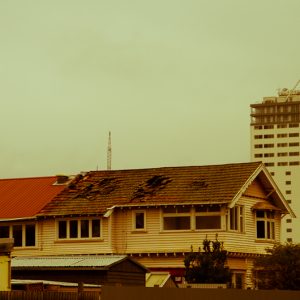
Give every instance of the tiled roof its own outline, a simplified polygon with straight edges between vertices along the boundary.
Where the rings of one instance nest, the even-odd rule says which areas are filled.
[[[37,213],[60,192],[65,188],[65,185],[53,185],[57,179],[56,175],[49,177],[22,178],[10,179],[0,179],[0,219],[8,219],[29,217],[33,217]]]
[[[262,163],[254,162],[252,163],[241,163],[218,165],[179,167],[169,167],[145,169],[98,171],[88,172],[85,176],[80,175],[61,193],[57,196],[41,211],[41,215],[51,216],[68,215],[102,214],[106,212],[107,208],[114,206],[126,206],[157,205],[187,203],[191,204],[195,203],[229,203],[240,190],[246,182]]]

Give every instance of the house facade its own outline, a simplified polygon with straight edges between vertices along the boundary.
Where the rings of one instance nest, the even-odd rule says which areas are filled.
[[[13,255],[18,256],[81,255],[110,254],[125,254],[131,256],[152,271],[169,271],[177,283],[184,281],[184,256],[192,249],[198,250],[205,238],[213,239],[217,238],[224,243],[224,248],[229,252],[228,265],[233,273],[232,282],[234,286],[244,288],[253,287],[251,271],[254,257],[265,253],[265,248],[271,247],[280,240],[281,217],[287,214],[295,216],[263,164],[257,162],[249,163],[203,166],[106,171],[93,171],[77,177],[36,215],[35,223],[36,229],[36,242],[34,247],[15,247]]]

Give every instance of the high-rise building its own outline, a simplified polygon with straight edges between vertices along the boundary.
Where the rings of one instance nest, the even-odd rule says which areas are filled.
[[[273,177],[275,181],[295,213],[297,218],[292,219],[289,215],[283,218],[281,233],[281,242],[287,242],[300,243],[300,136],[300,90],[291,89],[293,90],[283,89],[278,92],[278,96],[264,97],[262,102],[250,105],[251,109],[251,161],[263,161]]]

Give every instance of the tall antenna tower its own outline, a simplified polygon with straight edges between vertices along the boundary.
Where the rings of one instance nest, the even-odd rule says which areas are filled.
[[[111,164],[112,154],[111,139],[111,132],[109,131],[108,145],[107,150],[107,170],[111,170]]]

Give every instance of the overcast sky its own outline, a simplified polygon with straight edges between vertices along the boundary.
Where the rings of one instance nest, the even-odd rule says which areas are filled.
[[[221,0],[217,1],[209,0],[79,0],[0,0],[0,139],[0,178],[70,174],[97,169],[106,169],[108,133],[112,131],[112,169],[119,169],[246,162],[250,160],[250,104],[261,100],[263,96],[276,95],[278,88],[292,88],[300,77],[300,0]]]

